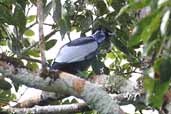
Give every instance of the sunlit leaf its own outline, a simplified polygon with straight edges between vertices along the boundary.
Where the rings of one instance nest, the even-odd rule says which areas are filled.
[[[28,62],[26,66],[28,66],[26,67],[33,71],[35,71],[39,68],[37,63],[32,62]]]
[[[147,92],[148,92],[149,96],[151,96],[154,88],[155,80],[147,76],[145,77],[144,78],[144,87]]]
[[[77,75],[83,78],[88,79],[90,76],[92,72],[88,71],[83,71],[76,74]]]
[[[7,41],[5,40],[0,40],[0,45],[2,46],[6,46],[7,45]]]
[[[111,5],[113,0],[106,0],[109,6],[110,5]]]
[[[40,51],[38,50],[30,50],[26,53],[29,55],[36,57],[40,57]]]
[[[169,22],[170,20],[169,21],[170,14],[170,10],[167,10],[164,15],[162,19],[161,26],[160,27],[161,35],[164,35],[162,36],[166,35],[168,27]]]
[[[111,52],[109,54],[108,52],[106,56],[108,57],[106,58],[114,59],[115,57],[113,53]]]
[[[29,15],[31,16],[27,17],[27,23],[31,23],[32,22],[36,19],[36,15]]]
[[[35,32],[34,34],[34,30],[33,32],[30,28],[28,31],[27,29],[24,33],[24,35],[29,36],[29,37],[34,36]]]

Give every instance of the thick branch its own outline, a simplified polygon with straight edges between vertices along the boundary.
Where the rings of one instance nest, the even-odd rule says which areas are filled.
[[[14,82],[18,82],[26,85],[32,87],[51,92],[55,92],[59,94],[68,94],[76,96],[83,99],[91,108],[96,110],[100,113],[105,114],[124,114],[124,113],[120,108],[104,90],[100,88],[96,85],[82,79],[71,74],[70,74],[63,72],[58,71],[46,74],[49,76],[46,78],[45,79],[39,76],[39,73],[33,73],[28,70],[19,68],[14,68],[13,66],[9,66],[9,65],[2,61],[0,61],[0,72],[3,73],[3,76],[6,76],[13,80]]]
[[[92,78],[91,77],[91,82],[92,82],[99,85],[99,86],[103,87],[106,91],[110,93],[114,91],[115,92],[117,93],[120,92],[119,94],[110,94],[110,95],[113,99],[113,100],[117,102],[117,104],[122,105],[134,104],[136,106],[144,105],[145,107],[145,94],[142,87],[141,89],[136,87],[132,85],[132,82],[122,77],[118,76],[114,76],[113,78],[109,78],[109,76],[105,75],[97,75]],[[56,96],[56,94],[52,94],[47,92],[42,91],[40,94],[40,90],[34,89],[34,94],[32,95],[29,94],[30,97],[28,97],[28,93],[30,93],[29,89],[28,89],[17,102],[18,104],[17,106],[24,108],[31,106],[42,104],[42,102],[45,103],[47,103],[53,99],[54,100],[61,99],[66,97],[68,96]],[[110,80],[110,84],[109,82]],[[44,103],[43,105],[45,105]],[[111,88],[113,89],[110,89]],[[36,92],[37,91],[39,92]],[[45,97],[42,97],[43,96]],[[25,99],[22,99],[23,98]],[[138,110],[138,107],[137,108]]]

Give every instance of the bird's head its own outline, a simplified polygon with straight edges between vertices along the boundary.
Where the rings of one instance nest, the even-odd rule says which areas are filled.
[[[110,31],[106,29],[102,28],[97,28],[99,29],[94,30],[92,35],[95,40],[99,43],[101,43],[105,40],[109,38],[111,36],[115,36],[115,33],[113,33]]]

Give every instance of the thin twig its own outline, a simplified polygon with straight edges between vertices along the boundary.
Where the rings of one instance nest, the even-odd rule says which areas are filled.
[[[21,59],[24,59],[28,61],[40,63],[41,64],[42,63],[41,60],[36,59],[26,56],[22,56]],[[46,61],[46,66],[51,66],[47,63]]]
[[[50,32],[50,33],[45,36],[45,41],[46,41],[57,32],[60,31],[55,29],[54,30]]]
[[[26,30],[30,29],[31,28],[38,23],[36,22],[38,21],[35,22],[26,28]]]
[[[21,55],[23,55],[23,54],[28,52],[29,50],[33,48],[39,44],[39,42],[36,42],[34,43],[30,46],[22,50],[24,51],[21,51]],[[46,42],[46,40],[47,40],[57,32],[60,31],[55,29],[52,31],[44,37]]]
[[[44,23],[42,24],[54,27],[55,25],[54,24]]]
[[[35,59],[27,56],[24,56],[20,58],[23,59],[24,59],[28,61],[34,62],[41,63],[41,60]]]
[[[33,4],[31,4],[31,5],[28,9],[26,15],[27,17],[28,15],[30,10],[33,6]]]

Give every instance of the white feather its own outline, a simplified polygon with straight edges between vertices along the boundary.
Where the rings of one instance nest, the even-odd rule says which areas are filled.
[[[90,42],[92,43],[83,44],[85,45],[72,46],[68,46],[66,45],[62,47],[62,48],[59,52],[55,59],[55,62],[64,63],[69,63],[76,62],[84,60],[86,56],[93,52],[97,50],[98,46],[97,42]]]

